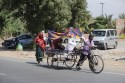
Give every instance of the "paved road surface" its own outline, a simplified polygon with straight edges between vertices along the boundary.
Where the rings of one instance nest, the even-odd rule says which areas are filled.
[[[82,69],[81,71],[70,70],[68,69],[64,66],[58,70],[53,69],[49,69],[46,65],[46,63],[38,64],[32,60],[17,60],[10,58],[0,57],[0,83],[125,83],[125,72],[123,73],[118,72],[114,71],[111,72],[111,71],[104,70],[101,74],[93,74],[89,69],[89,68]]]

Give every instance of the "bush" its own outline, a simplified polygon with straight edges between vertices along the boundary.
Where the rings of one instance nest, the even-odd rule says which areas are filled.
[[[120,36],[119,35],[119,39],[125,39],[125,34],[124,34]]]

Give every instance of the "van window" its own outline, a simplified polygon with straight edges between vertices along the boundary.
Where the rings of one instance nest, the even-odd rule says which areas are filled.
[[[111,36],[114,36],[114,31],[112,30],[110,30]]]
[[[108,36],[110,36],[110,32],[108,30],[107,35]]]
[[[117,34],[116,30],[113,30],[115,36],[117,36]]]
[[[107,31],[95,31],[92,33],[96,36],[105,36],[106,32]]]

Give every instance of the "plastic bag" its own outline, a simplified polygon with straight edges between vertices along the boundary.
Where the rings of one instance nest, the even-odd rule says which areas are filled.
[[[65,49],[65,50],[72,51],[73,51],[73,50],[76,46],[76,41],[75,43],[72,39],[70,40],[69,40],[68,44]]]

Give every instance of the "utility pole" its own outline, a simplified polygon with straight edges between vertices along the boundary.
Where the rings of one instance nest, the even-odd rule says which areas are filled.
[[[102,6],[102,17],[103,15],[103,7],[104,3],[100,3]]]

